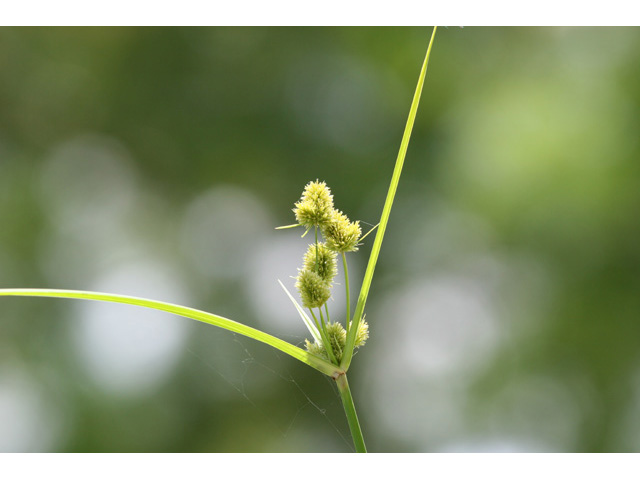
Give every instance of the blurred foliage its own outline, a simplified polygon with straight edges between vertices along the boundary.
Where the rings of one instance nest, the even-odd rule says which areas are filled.
[[[373,451],[635,451],[640,440],[640,32],[638,28],[449,28],[438,31],[417,121],[367,309],[371,341],[355,358],[350,379],[368,447]],[[297,233],[274,232],[273,227],[293,223],[291,209],[307,181],[318,178],[330,184],[338,206],[352,218],[375,224],[378,220],[431,28],[2,28],[0,33],[0,286],[99,289],[183,303],[232,318],[302,344],[306,334],[276,280],[294,276],[306,244]],[[263,345],[209,327],[153,313],[137,331],[138,309],[103,310],[58,300],[3,298],[0,305],[0,451],[351,451],[346,421],[332,381]],[[354,258],[352,278],[362,274],[368,252],[366,244]]]

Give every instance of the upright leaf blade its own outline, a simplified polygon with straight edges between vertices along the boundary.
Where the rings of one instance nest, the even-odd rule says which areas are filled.
[[[430,55],[436,33],[437,27],[434,27],[427,51],[419,77],[402,140],[380,221],[361,288],[357,304],[348,334],[347,341],[341,364],[342,368],[347,371],[350,365],[353,354],[358,327],[363,314],[375,268],[395,195],[402,170],[423,87]]]

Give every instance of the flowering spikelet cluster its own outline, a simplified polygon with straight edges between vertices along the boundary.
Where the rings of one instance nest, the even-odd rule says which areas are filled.
[[[329,323],[327,327],[328,338],[334,355],[339,363],[346,345],[346,331],[340,323]],[[328,360],[329,358],[323,343],[313,343],[308,340],[305,340],[307,351]],[[363,319],[359,324],[356,339],[355,348],[363,346],[368,338],[368,324]]]
[[[304,308],[318,308],[325,304],[329,299],[331,295],[330,285],[317,273],[311,270],[300,270],[296,280],[296,287],[300,294]]]
[[[314,227],[319,228],[325,239],[327,248],[338,253],[357,251],[358,242],[362,234],[359,221],[353,222],[342,212],[334,208],[333,197],[327,183],[316,180],[307,184],[300,199],[293,210],[298,224],[309,228]]]
[[[317,180],[308,183],[305,187],[300,200],[296,202],[293,211],[299,226],[305,226],[307,231],[315,228],[316,242],[310,245],[304,256],[303,265],[296,278],[296,287],[299,293],[304,307],[310,309],[319,308],[325,305],[331,296],[331,290],[337,271],[337,255],[358,250],[358,243],[362,234],[359,222],[351,222],[344,213],[334,208],[333,197],[326,183]],[[306,339],[306,347],[309,352],[330,360],[341,361],[347,338],[347,330],[339,323],[333,323],[329,321],[327,309],[327,323],[325,324],[322,311],[320,313],[321,322],[316,321],[317,329],[322,341],[311,342]],[[363,346],[369,336],[367,323],[362,318],[356,333],[355,347]],[[318,231],[322,234],[325,242],[318,242]],[[329,354],[326,348],[330,348]]]
[[[360,228],[359,221],[351,222],[346,215],[339,211],[335,210],[332,215],[329,223],[324,226],[322,230],[323,236],[325,237],[328,248],[339,253],[349,252],[358,250],[357,245],[362,233]]]
[[[322,227],[328,223],[334,210],[333,203],[333,197],[325,183],[317,181],[311,182],[306,185],[301,198],[295,205],[294,211],[296,219],[299,224],[308,228],[315,227]]]
[[[304,264],[297,277],[296,287],[300,294],[304,306],[308,308],[321,307],[331,297],[330,289],[334,278],[337,273],[336,258],[337,252],[343,252],[352,250],[359,238],[360,229],[357,225],[357,232],[348,230],[350,223],[346,216],[334,208],[333,197],[327,183],[316,180],[307,184],[300,199],[295,205],[294,212],[299,225],[305,226],[309,229],[314,227],[322,232],[326,239],[326,243],[320,242],[310,245],[304,257]]]
[[[355,347],[357,348],[364,345],[369,337],[369,330],[368,325],[363,316],[359,324],[357,333],[356,334]]]
[[[304,270],[315,271],[328,285],[332,284],[333,280],[337,274],[336,252],[329,249],[324,243],[320,242],[320,243],[310,245],[304,256]]]
[[[336,253],[330,250],[322,243],[311,244],[305,254],[303,268],[299,270],[296,285],[301,297],[303,305],[307,308],[319,308],[327,302],[331,295],[331,288],[334,278],[337,273],[336,258]]]

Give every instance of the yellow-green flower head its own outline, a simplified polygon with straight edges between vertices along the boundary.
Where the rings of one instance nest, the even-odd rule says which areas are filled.
[[[356,334],[355,345],[356,348],[363,346],[366,342],[369,337],[369,328],[367,323],[363,317],[358,326],[358,330]]]
[[[327,336],[331,345],[332,349],[337,361],[339,362],[341,361],[343,352],[346,345],[346,338],[347,336],[345,328],[339,323],[329,323],[327,326]]]
[[[329,223],[323,227],[322,232],[326,242],[327,247],[331,250],[341,253],[354,251],[358,250],[357,245],[362,234],[359,221],[351,222],[346,215],[339,211],[334,210]]]
[[[325,360],[329,360],[327,355],[323,344],[321,343],[310,342],[308,339],[305,339],[305,345],[308,352],[312,354],[325,359]]]
[[[311,244],[304,256],[304,269],[316,272],[329,286],[337,274],[337,270],[336,253],[328,249],[324,243],[321,242],[317,244]]]
[[[304,307],[309,308],[318,308],[325,304],[331,295],[330,286],[316,272],[304,269],[306,270],[300,270],[295,285],[299,292]]]
[[[314,181],[307,184],[301,197],[300,201],[295,204],[294,212],[298,223],[308,228],[315,226],[323,226],[328,223],[334,210],[333,203],[333,197],[325,182]]]
[[[346,344],[346,331],[340,323],[329,323],[327,326],[327,336],[336,359],[338,363],[341,361],[343,352]],[[312,343],[306,340],[306,347],[309,352],[325,359],[330,360],[323,343]]]
[[[342,360],[342,356],[346,345],[346,331],[340,323],[329,323],[327,326],[327,334],[335,357],[338,363]],[[322,343],[311,343],[309,340],[305,340],[307,351],[324,359],[329,360],[325,347]],[[368,326],[364,319],[360,322],[356,338],[355,348],[363,346],[368,338]]]

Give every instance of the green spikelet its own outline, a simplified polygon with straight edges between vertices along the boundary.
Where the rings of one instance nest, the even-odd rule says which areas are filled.
[[[304,269],[307,270],[314,271],[330,286],[337,273],[337,268],[336,253],[328,249],[324,243],[320,242],[320,243],[310,245],[304,257]]]
[[[367,323],[363,317],[359,324],[357,333],[356,334],[355,347],[357,348],[363,346],[366,342],[369,337],[369,328]]]
[[[340,253],[358,251],[357,245],[362,233],[360,228],[359,221],[351,222],[346,215],[339,211],[334,210],[330,220],[322,229],[323,236],[329,249]]]
[[[300,270],[297,278],[296,287],[298,290],[304,307],[309,308],[318,308],[325,304],[332,294],[329,286],[316,272],[309,270]]]
[[[334,354],[334,355],[339,363],[341,361],[343,352],[346,344],[346,331],[340,323],[329,323],[327,326],[327,335]],[[327,360],[329,360],[327,353],[323,345],[305,340],[306,348],[310,353],[321,357]],[[360,347],[364,345],[369,336],[367,323],[363,320],[360,322],[356,338],[356,347]]]
[[[322,227],[328,224],[334,211],[333,200],[330,190],[324,182],[315,181],[311,182],[306,185],[301,198],[295,205],[294,212],[298,223],[308,228],[314,227]]]

